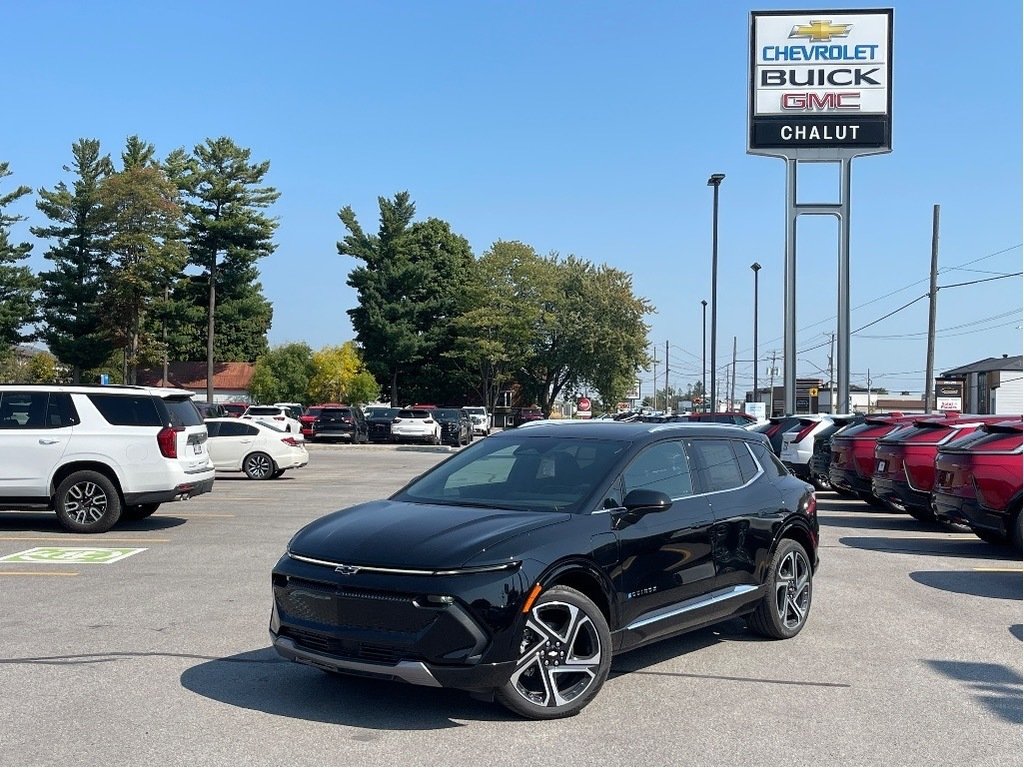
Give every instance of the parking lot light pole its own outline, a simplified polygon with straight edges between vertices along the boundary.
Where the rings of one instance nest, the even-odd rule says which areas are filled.
[[[712,410],[717,410],[717,388],[716,384],[717,368],[717,278],[718,256],[718,226],[719,188],[726,175],[716,172],[709,177],[707,184],[713,188],[712,274],[711,313],[711,368],[712,372],[711,389]]]
[[[708,397],[707,386],[707,364],[706,360],[707,354],[707,300],[702,300],[702,356],[702,411],[707,413],[707,401]]]
[[[758,387],[758,275],[761,265],[756,261],[750,266],[754,273],[754,312],[753,335],[753,358],[754,362],[753,371],[753,394],[754,402],[759,402]]]

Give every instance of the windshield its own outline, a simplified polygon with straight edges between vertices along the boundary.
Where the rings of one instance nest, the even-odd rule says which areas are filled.
[[[394,417],[400,409],[387,407],[374,407],[372,408],[367,408],[364,412],[366,419],[389,419]]]
[[[482,416],[486,415],[486,411],[484,407],[464,407],[462,410],[469,414],[474,415],[478,415]]]
[[[458,409],[439,409],[434,412],[436,420],[446,422],[459,421],[461,416],[461,411]]]
[[[492,437],[465,449],[412,483],[392,498],[412,502],[516,510],[573,512],[580,511],[584,502],[611,480],[611,472],[628,447],[628,443],[609,440],[559,436],[533,436],[513,431],[500,437]]]

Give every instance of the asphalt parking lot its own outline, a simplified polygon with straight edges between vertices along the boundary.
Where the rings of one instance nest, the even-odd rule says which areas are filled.
[[[1019,765],[1022,751],[1022,577],[1020,560],[971,536],[925,527],[908,516],[883,513],[830,494],[819,494],[822,541],[810,623],[793,641],[759,640],[737,620],[615,658],[612,676],[594,703],[574,719],[530,723],[463,693],[334,676],[285,661],[269,648],[270,572],[292,534],[306,522],[339,507],[386,495],[447,454],[392,446],[311,446],[311,465],[273,481],[248,481],[241,475],[219,475],[212,494],[163,507],[152,517],[93,537],[63,533],[52,514],[0,513],[0,558],[38,547],[107,547],[140,550],[111,563],[88,562],[92,554],[39,562],[0,562],[0,681],[0,764],[30,765]]]

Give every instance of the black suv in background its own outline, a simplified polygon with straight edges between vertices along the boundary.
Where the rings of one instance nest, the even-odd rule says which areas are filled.
[[[477,442],[414,479],[388,499],[360,504],[317,519],[296,533],[272,573],[271,641],[283,657],[329,671],[474,691],[528,718],[545,719],[571,716],[594,699],[609,674],[614,654],[737,616],[747,616],[750,629],[771,638],[793,638],[806,624],[811,606],[813,574],[818,561],[818,524],[813,487],[788,473],[760,436],[739,428],[712,424],[659,424],[564,420],[504,431]]]
[[[456,447],[470,444],[473,439],[473,423],[471,417],[459,408],[444,407],[434,411],[434,417],[439,423],[441,427],[441,439],[443,443]]]
[[[368,433],[369,442],[381,443],[391,442],[391,423],[401,409],[384,406],[368,406],[364,412]]]
[[[324,407],[312,425],[312,439],[317,441],[338,440],[354,443],[365,443],[369,441],[367,423],[361,408],[355,405],[342,407]]]

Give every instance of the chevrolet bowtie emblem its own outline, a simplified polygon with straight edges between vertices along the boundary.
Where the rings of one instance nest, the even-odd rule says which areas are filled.
[[[343,575],[353,575],[359,572],[360,568],[358,566],[348,565],[340,565],[335,568],[336,572]]]
[[[805,37],[812,41],[829,41],[834,37],[847,37],[852,24],[832,24],[830,20],[811,20],[810,25],[796,25],[788,37]]]

